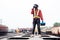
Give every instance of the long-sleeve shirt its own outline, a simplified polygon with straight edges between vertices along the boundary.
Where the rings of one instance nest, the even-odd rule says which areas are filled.
[[[40,20],[43,20],[43,18],[41,10],[38,9],[37,8],[36,13],[38,12],[38,16],[42,19]],[[31,15],[32,13],[34,18],[34,9],[32,9],[31,11]],[[37,11],[39,10],[39,12]]]

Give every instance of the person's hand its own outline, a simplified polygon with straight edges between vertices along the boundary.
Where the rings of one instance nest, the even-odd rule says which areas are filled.
[[[42,22],[43,24],[43,19]]]

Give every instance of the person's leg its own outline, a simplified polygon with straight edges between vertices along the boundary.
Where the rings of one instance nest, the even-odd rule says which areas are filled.
[[[36,23],[36,19],[33,19],[33,27],[32,34],[34,34]]]
[[[38,32],[38,36],[41,37],[41,33],[40,26],[40,19],[37,19],[37,24]]]
[[[38,34],[41,34],[40,25],[40,19],[37,19],[37,22]]]
[[[33,38],[35,29],[36,23],[36,19],[33,19],[33,26],[31,38],[32,36]]]

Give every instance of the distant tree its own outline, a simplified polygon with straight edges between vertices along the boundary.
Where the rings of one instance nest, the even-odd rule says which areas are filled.
[[[59,27],[60,25],[60,23],[56,22],[55,22],[53,26],[55,27]]]

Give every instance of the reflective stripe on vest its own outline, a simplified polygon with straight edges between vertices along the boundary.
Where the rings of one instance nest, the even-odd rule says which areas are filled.
[[[34,17],[32,18],[41,18],[37,15],[39,14],[39,9],[36,14],[35,8],[34,7]]]

